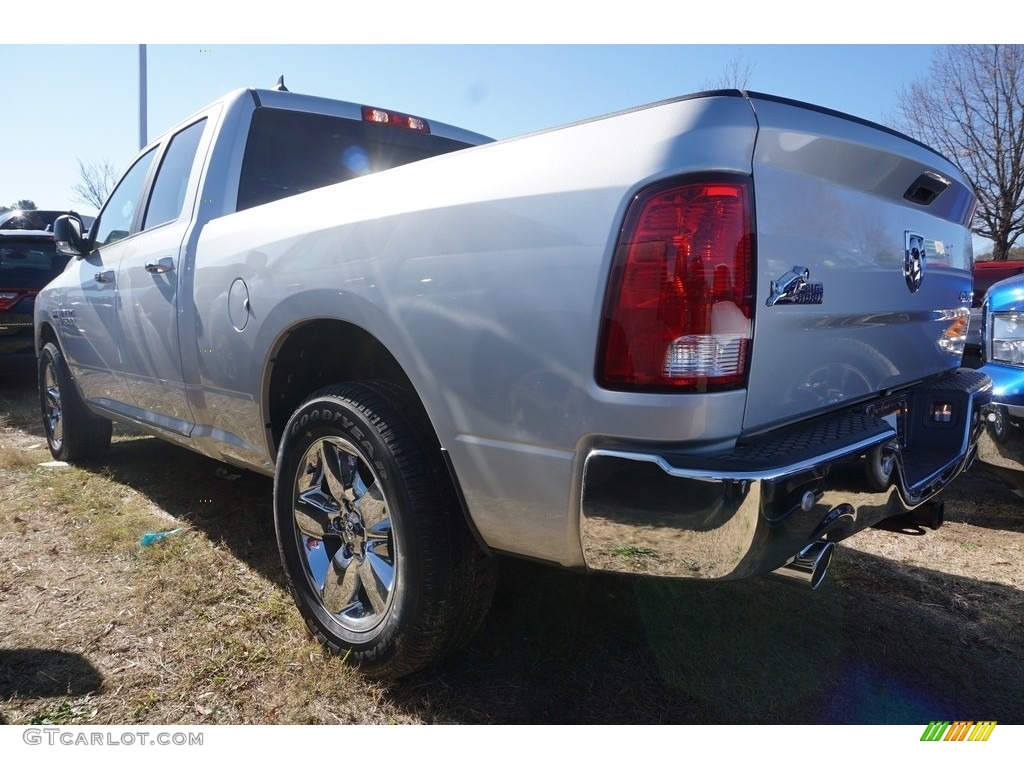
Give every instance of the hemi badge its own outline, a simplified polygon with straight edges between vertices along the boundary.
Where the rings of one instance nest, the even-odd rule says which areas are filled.
[[[822,283],[810,281],[809,271],[806,267],[794,266],[791,271],[787,273],[777,280],[771,281],[771,292],[765,304],[770,307],[779,304],[819,304],[823,303],[824,288]]]

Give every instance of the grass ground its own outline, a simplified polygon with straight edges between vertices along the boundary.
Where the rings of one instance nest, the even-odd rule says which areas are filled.
[[[702,584],[570,573],[526,562],[504,561],[497,597],[482,631],[458,657],[390,686],[365,680],[310,640],[285,589],[273,535],[270,479],[248,473],[226,478],[219,463],[143,436],[118,432],[108,462],[95,468],[49,467],[30,382],[0,386],[0,721],[14,724],[407,723],[906,723],[968,719],[1024,724],[1024,501],[977,469],[947,490],[946,524],[937,532],[868,530],[841,545],[823,587],[812,594],[762,580],[725,584]],[[144,533],[181,529],[152,547],[139,546]]]

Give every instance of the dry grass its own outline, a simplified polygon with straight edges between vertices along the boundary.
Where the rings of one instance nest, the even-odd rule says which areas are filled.
[[[829,578],[819,592],[806,593],[763,581],[715,584],[579,575],[522,562],[505,561],[497,599],[480,636],[451,661],[389,687],[365,680],[310,640],[283,586],[270,517],[271,482],[248,473],[233,482],[217,476],[218,463],[149,438],[119,433],[105,467],[49,469],[29,386],[0,388],[0,652],[0,721],[19,724],[400,723],[923,723],[936,719],[985,719],[1024,724],[1024,560],[1024,501],[977,471],[949,490],[946,526],[924,535],[869,530],[840,547]],[[151,548],[138,545],[144,532],[182,529]]]

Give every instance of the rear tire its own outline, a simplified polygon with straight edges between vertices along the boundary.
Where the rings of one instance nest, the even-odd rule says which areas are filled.
[[[867,454],[865,468],[867,481],[873,491],[886,491],[892,484],[892,478],[896,467],[895,448],[893,442],[875,447]]]
[[[354,383],[327,387],[313,394],[290,418],[281,443],[275,476],[275,522],[280,553],[293,599],[311,632],[328,649],[351,660],[369,676],[392,679],[409,674],[443,657],[478,628],[493,596],[496,565],[474,541],[461,512],[437,442],[402,391],[386,384]]]
[[[44,345],[38,361],[40,409],[48,446],[52,456],[58,460],[69,462],[83,462],[100,459],[107,454],[111,442],[112,424],[110,420],[96,416],[89,412],[76,387],[60,348],[52,342]]]

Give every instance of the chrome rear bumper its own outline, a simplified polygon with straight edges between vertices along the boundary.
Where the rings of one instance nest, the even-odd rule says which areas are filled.
[[[898,418],[875,416],[872,407],[819,419],[765,435],[736,446],[730,453],[706,456],[617,445],[593,449],[585,461],[580,522],[581,543],[587,568],[651,575],[708,579],[736,579],[769,574],[791,563],[817,541],[837,542],[886,518],[908,512],[934,497],[973,461],[992,385],[986,375],[964,368],[944,380],[895,394],[902,406]],[[892,459],[890,479],[880,484],[865,468],[881,452]],[[951,420],[937,422],[931,415],[949,403]],[[894,397],[883,402],[888,411]]]

